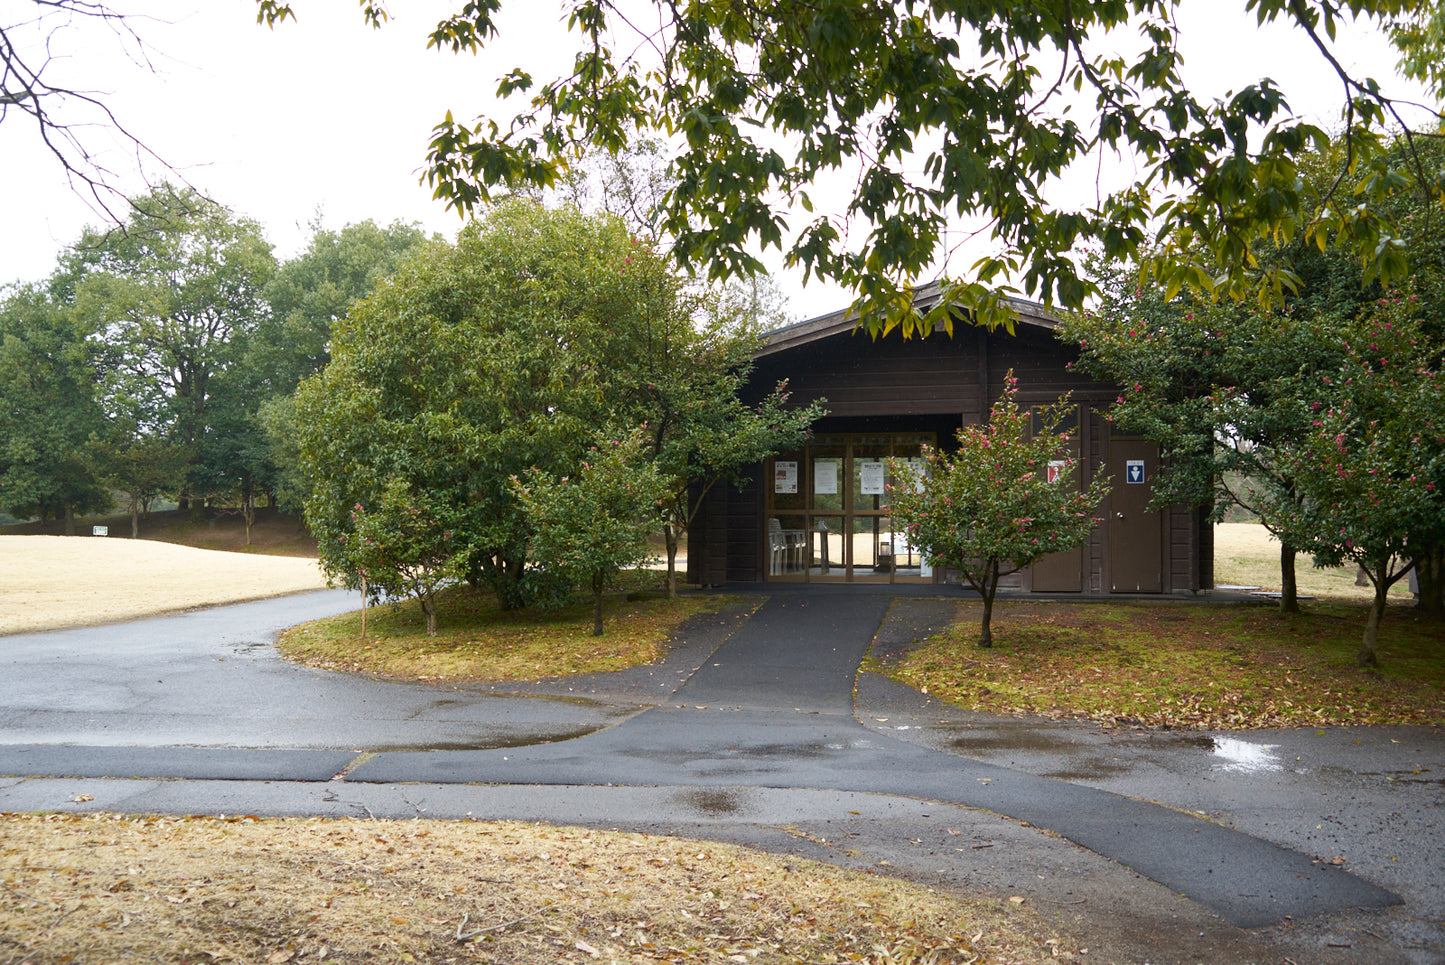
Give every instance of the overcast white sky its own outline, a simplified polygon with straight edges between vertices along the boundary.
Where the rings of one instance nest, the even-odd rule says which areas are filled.
[[[370,218],[383,224],[401,218],[451,236],[460,223],[417,182],[431,128],[448,108],[461,120],[488,109],[497,76],[521,58],[542,81],[565,69],[571,48],[562,35],[559,0],[515,0],[507,3],[503,51],[481,59],[425,50],[425,35],[448,5],[442,0],[395,2],[393,23],[376,32],[364,25],[352,0],[295,0],[299,20],[272,31],[256,25],[254,0],[115,0],[120,9],[142,11],[154,18],[133,23],[157,54],[152,72],[117,55],[117,44],[90,25],[58,36],[53,78],[100,93],[131,131],[195,185],[239,212],[260,221],[283,259],[302,249],[310,234],[307,224],[319,212],[328,228]],[[1329,124],[1336,119],[1341,89],[1300,35],[1278,28],[1262,32],[1229,0],[1192,0],[1181,23],[1190,82],[1218,96],[1268,74],[1284,87],[1296,112]],[[84,226],[101,222],[40,149],[32,127],[14,113],[0,127],[0,282],[43,279],[62,247],[76,240]],[[1357,32],[1341,37],[1339,55],[1345,63],[1383,80],[1393,77],[1393,54],[1381,38]],[[842,308],[848,299],[835,289],[780,276],[796,317],[809,317]],[[128,190],[140,190],[133,159],[118,153],[107,159]],[[0,0],[7,21],[32,15],[31,0]],[[1091,171],[1060,190],[1093,192]],[[97,130],[94,143],[105,143],[105,131]]]

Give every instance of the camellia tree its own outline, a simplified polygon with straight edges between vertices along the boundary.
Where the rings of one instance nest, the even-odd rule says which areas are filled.
[[[1255,303],[1220,303],[1181,294],[1173,298],[1139,280],[1136,266],[1096,264],[1092,265],[1104,296],[1088,311],[1065,317],[1056,334],[1079,348],[1078,367],[1100,381],[1118,384],[1122,392],[1106,416],[1117,432],[1143,436],[1159,446],[1161,469],[1153,484],[1152,505],[1159,509],[1173,504],[1211,507],[1216,521],[1234,504],[1255,515],[1281,543],[1281,610],[1298,613],[1294,560],[1300,548],[1291,544],[1273,510],[1299,501],[1298,491],[1280,459],[1310,431],[1308,400],[1319,386],[1319,375],[1338,366],[1342,353],[1334,334],[1341,319],[1305,310],[1261,310]]]
[[[350,515],[352,532],[338,537],[339,547],[331,557],[343,556],[348,569],[359,577],[364,593],[371,598],[410,595],[417,599],[424,617],[426,635],[437,635],[437,593],[443,587],[458,580],[465,570],[465,542],[457,537],[454,527],[459,522],[456,508],[438,494],[415,490],[404,476],[389,477],[372,505],[355,504]]]
[[[1318,565],[1337,565],[1346,560],[1359,564],[1375,588],[1358,659],[1361,666],[1376,666],[1378,637],[1390,587],[1408,574],[1418,549],[1445,543],[1445,376],[1440,368],[1445,345],[1426,336],[1416,315],[1420,306],[1412,297],[1393,295],[1380,301],[1344,347],[1348,357],[1336,371],[1322,375],[1321,395],[1328,402],[1314,402],[1311,434],[1283,458],[1302,499],[1272,508],[1290,541],[1313,554]]]
[[[1212,505],[1218,517],[1233,503],[1254,515],[1280,542],[1282,610],[1298,612],[1294,561],[1299,550],[1289,535],[1306,497],[1290,456],[1313,432],[1319,409],[1336,407],[1344,381],[1327,381],[1346,362],[1346,346],[1377,311],[1380,285],[1361,286],[1358,262],[1342,250],[1293,239],[1271,247],[1260,256],[1287,268],[1299,284],[1281,304],[1263,309],[1256,304],[1215,301],[1181,291],[1173,297],[1142,280],[1137,265],[1088,262],[1103,295],[1089,311],[1065,317],[1057,332],[1080,349],[1079,365],[1099,381],[1117,383],[1124,391],[1108,415],[1117,429],[1158,443],[1163,464],[1154,489],[1155,504]],[[1401,181],[1384,194],[1367,186],[1377,173],[1348,167],[1348,146],[1338,143],[1305,159],[1303,191],[1321,205],[1344,171],[1347,184],[1376,196],[1376,207],[1397,224],[1412,268],[1411,285],[1423,339],[1445,339],[1440,310],[1445,304],[1445,210],[1429,190]],[[1441,613],[1445,551],[1420,529],[1411,543],[1420,576],[1420,606],[1425,613]],[[1445,153],[1439,141],[1423,145],[1416,154],[1438,170]],[[1399,141],[1390,150],[1402,162],[1411,150]]]
[[[1072,472],[1077,461],[1070,454],[1067,434],[1059,431],[1068,411],[1066,400],[1032,412],[1017,405],[1017,381],[1010,371],[1002,398],[994,405],[987,425],[960,428],[956,454],[929,449],[920,461],[890,460],[889,508],[895,520],[908,532],[910,541],[937,566],[950,567],[983,598],[979,646],[992,646],[991,616],[1000,579],[1029,566],[1046,555],[1080,546],[1099,522],[1092,514],[1108,490],[1109,478],[1099,474],[1080,492]]]
[[[819,401],[798,407],[790,404],[786,383],[777,384],[760,399],[745,401],[742,397],[752,370],[752,355],[759,342],[746,317],[739,318],[736,308],[710,301],[699,319],[679,317],[671,327],[668,345],[653,341],[638,393],[651,455],[668,486],[660,515],[667,555],[667,584],[669,597],[677,594],[676,558],[681,540],[692,526],[707,494],[720,485],[744,485],[749,469],[772,455],[802,446],[813,423],[827,413]]]
[[[532,552],[544,567],[561,577],[566,584],[585,587],[592,597],[594,637],[604,634],[604,593],[622,570],[650,559],[649,537],[656,532],[658,513],[668,485],[648,455],[648,441],[641,431],[619,439],[613,431],[591,448],[574,475],[558,477],[536,468],[512,480],[513,490],[532,527]]]

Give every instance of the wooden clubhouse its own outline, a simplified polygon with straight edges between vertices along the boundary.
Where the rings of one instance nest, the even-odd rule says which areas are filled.
[[[985,421],[1010,369],[1018,379],[1021,405],[1047,405],[1069,391],[1075,410],[1073,438],[1082,473],[1106,472],[1113,477],[1111,492],[1097,511],[1102,520],[1085,547],[1046,558],[1006,580],[1002,587],[1017,593],[1077,593],[1083,595],[1196,593],[1212,587],[1213,543],[1204,510],[1177,506],[1161,511],[1147,508],[1158,451],[1144,440],[1116,435],[1102,414],[1118,396],[1118,387],[1094,382],[1069,367],[1078,351],[1054,337],[1055,320],[1038,305],[1017,300],[1015,332],[981,330],[961,321],[951,338],[941,330],[926,338],[903,339],[896,333],[874,340],[846,310],[772,331],[756,355],[752,384],[762,393],[784,378],[798,405],[822,398],[830,414],[815,424],[813,437],[803,450],[781,454],[752,470],[747,487],[718,486],[709,492],[687,539],[688,581],[710,586],[734,582],[952,582],[950,573],[937,570],[892,526],[886,510],[884,459],[916,457],[924,445],[955,449],[958,428]],[[938,293],[925,287],[915,297],[923,309]]]

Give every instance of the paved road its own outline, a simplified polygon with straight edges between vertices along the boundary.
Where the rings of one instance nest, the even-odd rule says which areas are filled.
[[[1440,777],[1445,771],[1437,734],[1427,731],[1252,735],[1237,746],[1203,735],[1103,734],[1095,728],[1004,721],[951,711],[875,676],[854,676],[868,647],[902,647],[942,616],[935,598],[812,588],[807,592],[777,592],[747,621],[728,613],[699,624],[663,664],[626,673],[539,685],[523,695],[384,683],[293,667],[276,659],[268,641],[279,627],[352,606],[344,594],[318,594],[112,627],[0,639],[0,775],[0,807],[52,808],[85,794],[88,807],[125,810],[521,817],[698,834],[895,871],[952,886],[1028,891],[1037,901],[1132,920],[1183,962],[1194,933],[1217,960],[1241,960],[1305,947],[1331,961],[1444,961]],[[1398,787],[1361,787],[1360,777],[1393,766]]]

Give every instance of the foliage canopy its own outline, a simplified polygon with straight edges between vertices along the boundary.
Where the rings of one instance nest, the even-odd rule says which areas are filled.
[[[675,146],[660,225],[681,261],[718,279],[759,270],[758,251],[774,246],[803,271],[836,280],[858,294],[858,314],[878,330],[901,324],[906,334],[952,325],[951,304],[963,305],[984,325],[1011,323],[1003,293],[1013,289],[1061,306],[1079,307],[1093,289],[1070,253],[1092,244],[1110,258],[1129,258],[1156,242],[1158,279],[1171,293],[1185,287],[1238,295],[1255,290],[1275,297],[1295,282],[1284,266],[1256,264],[1258,245],[1300,237],[1346,245],[1363,260],[1366,277],[1400,278],[1406,264],[1392,229],[1371,207],[1372,194],[1406,179],[1442,195],[1441,173],[1415,163],[1393,164],[1381,150],[1381,130],[1408,120],[1373,79],[1353,76],[1331,52],[1340,29],[1388,29],[1407,57],[1438,49],[1438,13],[1428,0],[1246,0],[1257,21],[1290,23],[1340,77],[1343,137],[1351,145],[1350,167],[1371,173],[1365,193],[1334,192],[1312,205],[1299,191],[1299,157],[1328,142],[1324,129],[1293,115],[1285,93],[1266,78],[1217,100],[1190,90],[1182,75],[1176,0],[1043,0],[1027,3],[890,0],[704,0],[683,4],[581,0],[569,5],[567,27],[577,52],[569,75],[543,82],[521,63],[500,77],[496,96],[530,99],[515,116],[462,122],[448,114],[435,128],[425,172],[438,197],[467,212],[505,193],[554,184],[568,160],[592,147],[622,153],[636,130],[659,133]],[[1050,182],[1081,162],[1100,163],[1113,152],[1138,159],[1139,174],[1089,204],[1061,207],[1048,197]],[[429,46],[460,53],[500,44],[503,0],[462,3],[431,32]],[[961,276],[947,267],[949,230],[990,233],[993,249]],[[938,306],[921,316],[911,302],[910,285],[942,264],[950,281]],[[829,182],[852,184],[837,210],[814,211],[814,197]],[[258,0],[259,20],[273,25],[295,14],[287,0]],[[388,17],[381,0],[361,0],[364,17],[378,26]]]
[[[775,399],[749,409],[736,401],[733,365],[745,363],[752,341],[726,326],[695,326],[691,301],[665,259],[615,220],[518,201],[497,207],[462,231],[455,245],[434,241],[334,329],[331,363],[297,390],[301,466],[311,489],[305,510],[328,571],[339,578],[391,593],[415,589],[396,579],[380,580],[377,560],[358,557],[357,520],[405,519],[383,506],[386,493],[399,510],[403,493],[425,508],[429,529],[408,534],[404,543],[437,542],[430,565],[491,587],[508,608],[545,600],[579,581],[595,589],[616,566],[633,562],[630,539],[644,520],[654,533],[664,519],[684,530],[690,518],[689,485],[734,477],[744,463],[764,458],[769,439],[795,437],[813,414],[783,415]],[[584,465],[600,431],[628,441],[629,470],[588,471]],[[580,517],[596,510],[591,543]],[[646,497],[624,512],[622,492]]]

